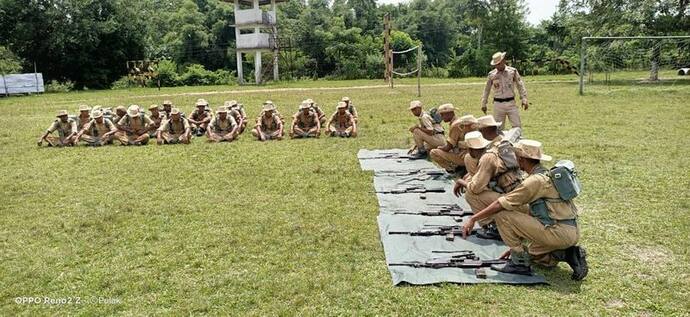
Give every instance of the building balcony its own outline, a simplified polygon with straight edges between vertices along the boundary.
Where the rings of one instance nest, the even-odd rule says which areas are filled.
[[[248,9],[244,10],[235,10],[235,22],[236,26],[255,25],[276,25],[276,18],[275,13],[271,12],[262,11],[261,9]]]
[[[238,38],[237,37],[236,48],[239,50],[271,50],[275,48],[275,42],[271,34],[263,33],[252,33],[250,34],[240,34]]]

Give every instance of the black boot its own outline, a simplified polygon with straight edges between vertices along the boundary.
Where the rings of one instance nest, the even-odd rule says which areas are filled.
[[[488,225],[481,228],[481,229],[477,230],[477,235],[479,238],[493,240],[497,240],[502,241],[502,239],[498,230],[495,224],[493,223],[492,223]]]
[[[573,271],[571,278],[573,280],[579,281],[583,279],[587,276],[588,272],[588,265],[586,259],[586,253],[585,249],[579,246],[573,246],[565,249],[565,260],[569,265]]]

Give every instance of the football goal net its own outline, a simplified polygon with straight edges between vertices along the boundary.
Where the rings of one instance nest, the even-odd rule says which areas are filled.
[[[647,37],[583,37],[582,41],[579,77],[579,83],[580,95],[587,90],[626,88],[636,85],[690,85],[690,36],[651,36]]]

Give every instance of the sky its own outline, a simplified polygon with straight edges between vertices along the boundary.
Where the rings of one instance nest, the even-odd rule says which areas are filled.
[[[539,24],[542,20],[547,19],[552,16],[555,11],[558,4],[559,0],[526,0],[526,2],[530,12],[527,16],[527,21],[532,24],[535,25]],[[397,3],[409,1],[410,0],[377,0],[378,3]]]

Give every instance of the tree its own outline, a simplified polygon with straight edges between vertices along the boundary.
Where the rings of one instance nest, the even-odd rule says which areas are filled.
[[[17,73],[21,72],[22,68],[22,60],[12,52],[4,46],[0,46],[0,74],[10,74]]]

